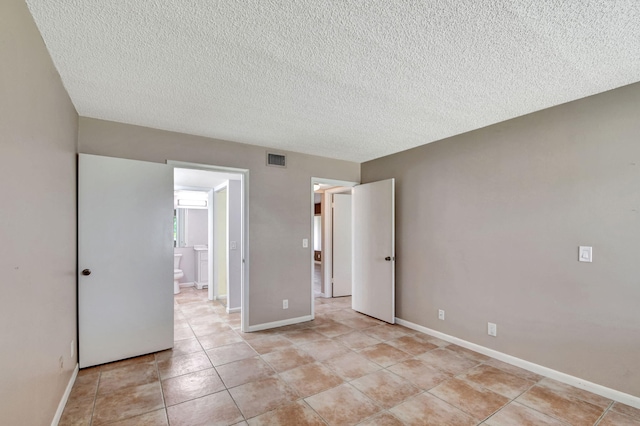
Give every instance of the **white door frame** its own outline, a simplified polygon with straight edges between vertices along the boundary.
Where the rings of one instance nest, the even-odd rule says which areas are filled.
[[[241,332],[248,332],[249,324],[249,298],[250,272],[249,228],[249,170],[237,168],[196,163],[167,160],[167,164],[171,165],[175,168],[195,169],[208,171],[239,174],[241,176],[242,208],[242,219],[241,223],[242,231],[242,240],[241,255],[242,259],[241,282]],[[209,263],[213,268],[213,251],[209,250]],[[209,200],[212,204],[213,195],[213,191],[211,191]],[[211,268],[210,273],[212,274]]]
[[[213,259],[217,264],[217,257],[216,230],[217,217],[216,216],[217,208],[215,200],[216,193],[226,189],[226,206],[225,245],[227,264],[226,266],[227,270],[225,288],[226,286],[227,308],[228,306],[229,284],[229,182],[227,181],[214,188],[212,192],[213,194],[213,217],[212,215],[213,223],[213,238],[212,245],[208,246],[213,253]],[[213,291],[209,290],[209,299],[217,300],[220,298],[219,289],[218,275],[217,273],[212,277]],[[209,269],[213,271],[213,265],[211,265]]]
[[[327,298],[332,297],[332,288],[326,284],[331,283],[331,278],[332,252],[331,248],[332,236],[332,216],[326,212],[331,204],[331,194],[337,192],[345,192],[350,188],[360,184],[359,182],[339,180],[326,178],[312,177],[310,187],[311,191],[311,231],[310,235],[314,235],[313,230],[313,218],[315,214],[314,184],[325,184],[343,187],[335,190],[327,189],[323,194],[322,229],[322,251],[323,255],[322,260],[323,282],[324,288],[323,297]],[[311,272],[310,276],[311,294],[311,317],[315,317],[314,310],[315,300],[313,288],[314,268],[313,250],[311,250]]]

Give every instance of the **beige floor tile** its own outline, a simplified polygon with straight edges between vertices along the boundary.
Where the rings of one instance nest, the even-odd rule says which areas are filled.
[[[406,399],[421,392],[421,390],[402,378],[386,370],[380,370],[357,379],[350,382],[355,388],[359,390],[379,405],[387,409],[399,404]]]
[[[456,354],[455,352],[449,351],[445,348],[439,348],[417,356],[416,358],[425,361],[426,363],[452,375],[457,375],[478,365],[478,362],[463,357]]]
[[[320,326],[313,328],[313,330],[329,338],[337,337],[337,336],[349,333],[353,331],[353,328],[349,327],[345,325],[334,321],[335,322],[324,324]]]
[[[535,382],[529,381],[496,368],[485,364],[474,367],[474,368],[459,376],[459,378],[475,383],[504,396],[510,399],[514,399],[535,384]]]
[[[245,341],[231,344],[214,348],[207,351],[206,352],[213,365],[216,367],[227,363],[257,356],[257,354]]]
[[[636,408],[617,402],[615,402],[611,408],[612,410],[617,412],[628,416],[633,418],[637,420],[640,420],[640,408]]]
[[[184,327],[182,328],[174,329],[174,342],[177,341],[191,338],[195,338],[195,336],[193,332],[190,327]]]
[[[612,400],[578,388],[560,382],[549,378],[543,378],[538,384],[538,385],[571,399],[584,401],[603,409],[607,409],[612,402]]]
[[[272,410],[280,406],[294,401],[298,399],[296,392],[292,389],[282,380],[276,377],[271,377],[255,381],[230,389],[229,391],[237,405],[247,420],[251,418]]]
[[[78,378],[86,375],[95,375],[100,373],[101,369],[102,366],[95,366],[93,367],[83,368],[79,370],[78,374]]]
[[[428,390],[449,379],[453,376],[440,370],[419,359],[413,358],[394,365],[388,368],[388,370],[402,377],[423,390]]]
[[[169,378],[202,370],[213,367],[205,352],[197,352],[197,353],[178,356],[163,360],[159,360],[157,363],[160,376],[162,380]]]
[[[296,347],[290,347],[279,351],[269,353],[262,356],[263,360],[273,367],[275,371],[282,372],[311,363],[315,362],[315,359],[309,355],[306,351]]]
[[[95,426],[111,422],[122,420],[160,409],[164,407],[161,387],[159,382],[131,387],[123,388],[114,392],[96,398],[92,424]]]
[[[253,348],[256,352],[262,355],[268,353],[277,351],[289,347],[293,346],[293,343],[281,335],[271,335],[258,339],[254,339],[248,342]]]
[[[411,357],[411,355],[385,343],[379,343],[379,344],[367,347],[361,350],[359,353],[371,361],[385,367],[401,362]]]
[[[218,334],[229,331],[233,331],[231,327],[227,323],[219,322],[215,323],[196,325],[191,325],[192,330],[196,337],[200,338],[206,336],[214,334]]]
[[[95,398],[97,390],[100,374],[92,374],[90,375],[84,375],[82,376],[78,375],[75,381],[71,393],[70,391],[69,400],[76,399]]]
[[[215,393],[225,389],[225,386],[214,368],[208,369],[167,379],[162,382],[165,404],[169,406],[175,405],[189,400],[198,398],[206,395]]]
[[[341,323],[351,328],[360,330],[376,326],[381,325],[381,322],[372,318],[362,315],[360,316],[338,320]]]
[[[329,368],[319,363],[316,362],[304,365],[300,367],[286,371],[279,375],[285,381],[303,398],[315,394],[343,383],[343,379],[329,369]]]
[[[395,416],[405,425],[426,426],[454,426],[469,426],[476,425],[477,421],[469,415],[432,395],[426,393],[422,393],[389,410]]]
[[[170,426],[228,425],[243,421],[243,417],[227,390],[219,392],[166,408],[169,420]]]
[[[336,341],[328,339],[324,339],[301,345],[300,348],[304,350],[312,356],[318,361],[322,362],[349,352],[351,351],[349,348]]]
[[[379,370],[381,367],[377,364],[370,361],[366,358],[359,354],[354,352],[350,352],[325,361],[325,364],[345,380],[352,380]]]
[[[259,357],[255,357],[248,359],[237,361],[217,367],[215,367],[227,388],[230,388],[253,381],[266,378],[275,375],[275,370]]]
[[[486,364],[522,378],[533,382],[537,382],[544,378],[542,376],[537,374],[504,362],[498,360],[493,358],[490,358],[483,363]]]
[[[155,361],[155,355],[151,354],[130,358],[124,360],[113,362],[99,366],[100,372],[104,372],[136,364],[140,364],[147,363]]]
[[[533,409],[553,417],[571,424],[586,425],[592,425],[600,417],[604,410],[603,409],[584,401],[570,398],[565,394],[556,392],[546,387],[537,385],[516,399],[516,401]]]
[[[430,393],[461,410],[480,421],[491,415],[508,403],[510,399],[484,388],[474,386],[466,381],[455,378],[445,382],[430,390]]]
[[[270,426],[291,425],[324,426],[325,423],[318,414],[313,411],[304,401],[298,401],[296,402],[282,406],[274,410],[253,418],[248,421],[249,426]]]
[[[388,324],[384,324],[365,329],[362,331],[366,334],[382,341],[392,340],[406,335],[408,334],[402,327]]]
[[[237,333],[229,329],[218,332],[198,337],[198,340],[204,349],[206,350],[235,343],[242,342],[243,340]]]
[[[356,424],[368,418],[381,411],[381,408],[370,399],[352,386],[346,383],[339,386],[307,398],[304,400],[330,425],[339,425]]]
[[[484,362],[490,359],[490,357],[468,349],[454,344],[447,345],[447,349],[461,356],[477,362],[479,363]]]
[[[283,336],[285,337],[296,345],[300,345],[323,339],[326,337],[319,333],[318,333],[312,329],[304,328],[305,329],[300,329],[283,332]]]
[[[403,423],[390,413],[386,412],[381,413],[376,415],[370,418],[363,422],[358,424],[358,426],[403,426]]]
[[[381,342],[380,340],[372,337],[365,334],[360,331],[355,331],[350,333],[336,337],[334,340],[340,343],[353,350],[358,350],[366,348],[364,347],[372,346]]]
[[[640,420],[635,419],[631,417],[624,415],[614,411],[609,411],[598,424],[598,426],[640,426]]]
[[[438,348],[438,346],[423,339],[415,335],[407,335],[396,339],[390,340],[386,342],[388,344],[412,355],[418,355],[431,350]]]
[[[63,413],[59,422],[59,426],[86,426],[90,425],[94,406],[95,395],[87,395],[74,398],[70,397],[65,406]]]
[[[450,345],[450,343],[446,341],[432,336],[426,335],[424,335],[427,341],[440,347],[445,347],[449,345]]]
[[[172,349],[168,351],[162,351],[165,352],[169,352],[171,356],[169,357],[184,355],[193,353],[203,351],[203,348],[200,344],[197,338],[193,337],[194,338],[190,338],[174,342],[174,345]],[[156,360],[160,357],[156,356]]]
[[[109,423],[109,426],[168,426],[167,414],[165,409],[161,409],[130,418],[112,423]]]
[[[491,426],[511,426],[515,425],[522,426],[566,426],[565,423],[520,404],[516,402],[511,402],[483,423],[484,425]]]
[[[132,364],[107,371],[101,372],[97,395],[98,397],[126,387],[143,385],[159,381],[155,361],[136,364]]]

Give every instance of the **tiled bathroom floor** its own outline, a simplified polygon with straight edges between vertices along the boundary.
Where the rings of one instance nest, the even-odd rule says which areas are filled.
[[[316,319],[312,322],[256,333],[241,333],[239,313],[228,315],[220,303],[206,300],[207,291],[185,288],[175,299],[175,347],[171,350],[82,370],[77,379],[59,425],[247,425],[472,425],[640,425],[639,410],[546,378],[397,325],[388,325],[352,311],[349,298],[316,299]]]

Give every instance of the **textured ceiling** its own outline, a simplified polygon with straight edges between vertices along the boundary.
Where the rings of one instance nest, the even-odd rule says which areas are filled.
[[[640,81],[640,0],[522,0],[508,1],[454,0],[408,1],[394,0],[340,1],[296,0],[197,1],[156,0],[26,0],[74,104],[81,116],[98,118],[355,161],[365,161],[631,83]]]

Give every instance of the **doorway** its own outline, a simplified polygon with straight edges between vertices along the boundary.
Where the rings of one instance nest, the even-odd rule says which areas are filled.
[[[312,299],[316,297],[327,298],[350,295],[350,277],[351,257],[350,253],[351,241],[344,238],[333,241],[337,231],[343,237],[352,235],[350,230],[344,229],[344,225],[350,228],[351,222],[351,211],[343,211],[344,203],[338,205],[339,210],[337,218],[336,216],[334,196],[338,194],[343,195],[348,199],[352,189],[357,183],[353,182],[322,178],[312,178],[312,215],[313,255],[311,277]],[[334,294],[336,277],[341,290]],[[337,223],[339,229],[334,229]]]
[[[175,179],[176,188],[198,189],[207,192],[208,220],[208,234],[206,247],[200,247],[199,253],[195,253],[196,273],[198,265],[207,278],[207,296],[209,300],[218,300],[225,308],[227,313],[241,312],[241,329],[248,327],[248,309],[242,309],[245,304],[244,297],[248,283],[248,257],[246,229],[248,219],[246,209],[248,170],[238,169],[172,161],[166,161],[169,165],[173,166],[176,174]],[[206,259],[203,263],[203,249],[206,249]]]

